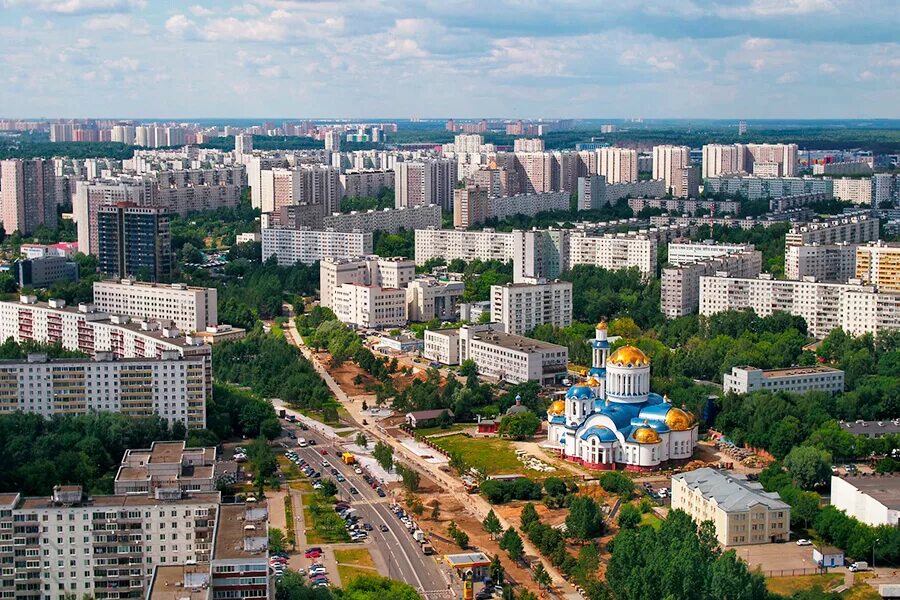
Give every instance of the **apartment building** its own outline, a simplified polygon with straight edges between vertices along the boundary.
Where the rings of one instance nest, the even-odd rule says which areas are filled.
[[[18,302],[0,302],[0,339],[13,339],[17,342],[32,341],[45,344],[58,343],[68,350],[77,350],[93,356],[100,352],[111,352],[118,358],[158,358],[167,350],[175,350],[182,356],[188,358],[201,357],[206,363],[205,379],[207,397],[212,393],[211,354],[210,347],[194,336],[183,336],[177,328],[156,321],[146,320],[131,320],[127,317],[113,316],[97,311],[93,304],[81,304],[75,308],[67,307],[65,301],[53,298],[47,303],[38,303],[34,296],[22,296]]]
[[[844,392],[844,371],[827,367],[795,367],[780,369],[765,370],[749,366],[744,367],[733,367],[731,373],[723,373],[723,391],[744,394],[759,390],[780,391],[802,394],[812,391],[823,391],[833,394]]]
[[[116,359],[112,352],[97,352],[93,359],[48,359],[46,354],[30,354],[26,360],[0,360],[0,413],[19,411],[39,414],[47,418],[57,415],[82,415],[97,411],[117,412],[132,417],[160,416],[171,423],[180,422],[190,429],[205,429],[206,375],[207,364],[204,357],[183,357],[176,350],[167,350],[158,358]]]
[[[459,362],[471,359],[476,363],[479,374],[512,383],[521,383],[531,380],[546,384],[553,384],[566,376],[568,361],[568,351],[566,347],[501,332],[491,325],[464,325],[459,330]]]
[[[263,262],[274,255],[279,266],[291,266],[299,262],[310,264],[327,259],[351,258],[371,254],[373,250],[373,232],[339,232],[331,229],[315,230],[306,227],[296,228],[270,227],[261,229]]]
[[[665,196],[667,192],[665,180],[660,179],[655,179],[651,180],[623,182],[612,183],[607,180],[604,192],[606,202],[612,205],[623,199],[634,198],[661,198]]]
[[[722,243],[711,240],[700,242],[683,241],[669,243],[667,247],[668,263],[677,266],[719,257],[725,255],[746,252],[752,252],[755,248],[751,245]]]
[[[356,231],[369,232],[382,231],[390,233],[397,233],[402,230],[410,231],[432,227],[440,227],[442,223],[442,214],[440,205],[421,205],[419,206],[397,209],[387,208],[380,210],[370,210],[363,212],[337,213],[324,217],[322,221],[324,229],[330,229],[341,232],[349,232]]]
[[[455,259],[459,259],[469,262],[476,259],[484,261],[495,260],[508,263],[513,258],[513,234],[497,232],[489,227],[481,231],[449,230],[434,228],[415,230],[415,264],[420,267],[431,258],[440,257],[445,259],[448,263]]]
[[[129,203],[120,203],[113,206],[102,206],[97,209],[98,246],[97,251],[99,272],[118,278],[139,277],[146,280],[163,281],[172,277],[173,261],[169,224],[169,215],[163,208],[134,206]]]
[[[879,220],[866,213],[860,213],[853,215],[838,217],[821,222],[813,223],[803,223],[795,225],[787,233],[785,239],[785,246],[818,244],[821,245],[831,245],[846,242],[853,244],[859,244],[879,239]]]
[[[488,217],[488,206],[489,190],[475,185],[470,185],[463,188],[454,189],[453,223],[456,228],[467,228],[485,221]]]
[[[707,195],[712,194],[740,195],[744,198],[750,200],[769,199],[810,194],[824,194],[827,199],[833,198],[834,180],[809,177],[767,177],[736,175],[720,175],[707,178],[704,183],[704,191]]]
[[[858,245],[847,242],[842,242],[835,244],[820,245],[815,243],[802,245],[788,245],[785,249],[785,278],[795,280],[799,280],[805,277],[813,277],[818,281],[827,281],[843,283],[854,277],[863,278],[856,275],[856,259]]]
[[[149,177],[138,176],[134,177],[121,177],[111,180],[78,181],[73,199],[73,218],[77,225],[78,249],[81,253],[97,255],[99,246],[97,223],[97,214],[100,207],[129,203],[135,206],[151,206],[155,201],[152,181]]]
[[[413,261],[402,257],[381,257],[373,255],[339,259],[324,259],[320,265],[320,304],[324,307],[333,308],[333,293],[340,285],[349,284],[396,289],[405,288],[415,277],[415,265]]]
[[[750,482],[741,474],[708,468],[702,468],[690,472],[678,474],[672,477],[672,497],[671,508],[686,511],[695,522],[712,521],[715,527],[717,541],[725,547],[788,541],[790,533],[790,506],[782,500],[777,492],[765,492],[759,482]]]
[[[0,221],[8,234],[18,231],[23,234],[30,234],[41,224],[53,229],[57,224],[57,210],[56,177],[52,162],[44,159],[22,160],[18,159],[0,160]]]
[[[479,224],[489,219],[502,219],[515,215],[525,215],[532,216],[541,212],[554,211],[567,211],[570,207],[570,195],[566,192],[550,192],[517,194],[512,196],[490,197],[486,189],[470,186],[466,188],[454,190],[454,226],[464,228]]]
[[[597,164],[597,174],[604,176],[608,184],[613,184],[633,182],[638,182],[638,176],[637,151],[633,149],[610,147],[605,147],[597,150],[598,157]],[[666,194],[664,189],[661,195]]]
[[[695,198],[699,196],[700,184],[700,167],[693,165],[685,166],[675,170],[673,175],[674,179],[671,187],[672,195],[676,198]]]
[[[559,188],[554,187],[554,171],[555,165],[554,154],[547,152],[515,152],[515,158],[519,191],[526,194],[533,194],[552,191]]]
[[[685,214],[695,214],[701,209],[713,214],[724,213],[739,214],[741,203],[735,200],[710,200],[675,198],[630,198],[626,201],[636,216],[645,208],[661,209],[670,213]]]
[[[514,140],[514,152],[519,153],[528,153],[545,152],[545,144],[543,138],[518,138]]]
[[[60,282],[73,282],[79,280],[79,269],[78,264],[62,256],[46,256],[38,258],[21,260],[14,263],[14,274],[20,287],[28,287],[41,288],[48,287]]]
[[[598,175],[587,175],[578,178],[578,186],[577,190],[578,204],[577,203],[578,210],[588,210],[599,209],[607,203],[606,192],[606,182],[605,177]],[[591,156],[596,156],[592,152]]]
[[[657,239],[646,235],[613,235],[593,236],[584,231],[575,230],[570,233],[568,241],[568,258],[565,269],[570,269],[576,265],[587,264],[610,270],[615,270],[636,267],[645,278],[656,277],[657,257]]]
[[[540,279],[550,280],[559,278],[560,274],[567,268],[569,253],[569,230],[559,229],[552,229],[540,230],[535,228],[530,230],[513,230],[512,235],[513,261],[513,281],[517,283]]]
[[[734,277],[754,278],[760,274],[762,267],[762,253],[751,248],[747,250],[708,258],[694,262],[683,262],[677,266],[663,268],[661,276],[661,311],[665,317],[670,319],[695,313],[699,310],[701,278],[722,272]]]
[[[502,324],[504,331],[509,334],[524,335],[540,325],[549,324],[559,327],[571,326],[572,320],[572,282],[556,280],[552,281],[535,280],[531,283],[514,283],[491,286],[491,322]]]
[[[129,279],[94,282],[93,286],[93,295],[95,308],[102,312],[148,320],[171,321],[183,332],[200,332],[217,325],[217,290],[213,288],[201,288],[179,283],[167,284],[159,284],[139,282]]]
[[[799,281],[788,281],[776,280],[769,274],[762,274],[757,278],[731,278],[718,273],[714,276],[701,276],[700,305],[700,314],[706,316],[729,310],[742,310],[751,307],[759,316],[767,316],[778,311],[800,316],[806,320],[809,334],[822,340],[832,329],[841,328],[850,335],[874,334],[900,329],[900,294],[893,292],[878,292],[874,286],[864,286],[857,279],[845,284],[818,282],[809,277]]]
[[[400,327],[406,325],[408,319],[407,314],[406,290],[394,288],[352,283],[345,283],[335,287],[331,292],[331,309],[339,321],[355,327],[374,329],[392,327]]]
[[[863,160],[859,161],[853,161],[826,163],[812,165],[814,175],[835,175],[844,176],[851,175],[872,175],[873,171],[872,164],[868,161]]]
[[[770,212],[782,212],[821,202],[827,201],[830,197],[824,193],[809,193],[790,196],[783,196],[779,198],[770,198],[769,203],[769,208]]]
[[[459,304],[464,294],[465,284],[461,281],[445,281],[430,277],[420,277],[408,283],[406,288],[407,310],[409,320],[415,322],[425,322],[437,319],[444,321],[456,320]]]
[[[460,337],[458,328],[450,328],[452,329],[425,330],[423,356],[428,360],[438,362],[445,365],[457,365],[460,363],[459,356]]]
[[[837,178],[833,180],[833,196],[837,199],[868,207],[872,205],[873,197],[873,182],[872,178]]]
[[[398,162],[395,166],[395,208],[435,204],[441,206],[442,210],[452,212],[453,190],[458,179],[457,174],[458,165],[457,161],[449,159],[429,159],[420,161]]]
[[[709,144],[702,147],[702,175],[704,179],[728,174],[747,173],[768,177],[791,177],[795,175],[798,167],[798,146],[794,144]]]
[[[358,170],[350,171],[340,174],[340,197],[375,197],[384,189],[395,189],[395,172],[391,170]]]
[[[891,291],[900,292],[900,244],[878,241],[856,247],[855,260],[855,277],[864,283],[874,285],[881,291]]]
[[[664,180],[667,191],[671,191],[675,197],[684,197],[673,193],[676,187],[681,188],[682,169],[690,166],[690,148],[686,146],[666,145],[660,145],[652,147],[652,180]]]
[[[114,495],[139,494],[156,495],[158,490],[172,490],[182,494],[189,494],[215,492],[218,480],[223,474],[234,470],[234,463],[216,461],[216,447],[187,448],[185,441],[154,441],[148,449],[127,449],[119,465],[114,482]]]

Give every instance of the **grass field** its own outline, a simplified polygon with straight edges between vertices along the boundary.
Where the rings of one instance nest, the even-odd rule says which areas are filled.
[[[338,549],[334,550],[335,559],[337,563],[361,567],[371,568],[375,569],[375,564],[368,550],[364,548],[355,548],[353,549]]]
[[[767,588],[770,592],[785,596],[791,596],[793,593],[810,589],[814,587],[818,587],[823,590],[829,589],[837,585],[843,579],[842,575],[834,573],[829,574],[801,576],[781,577],[766,578],[766,584]]]
[[[276,455],[276,459],[280,470],[286,480],[293,480],[301,478],[301,473],[294,463],[292,463],[285,455]]]
[[[648,525],[652,527],[657,530],[661,527],[662,521],[657,515],[652,512],[643,513],[640,525]]]
[[[416,436],[425,437],[430,435],[460,431],[468,429],[472,429],[476,427],[476,424],[472,423],[456,423],[445,429],[439,426],[426,428],[419,428],[415,430]]]
[[[341,564],[338,564],[337,567],[339,576],[342,586],[346,586],[354,579],[361,576],[370,575],[378,575],[377,569],[360,567]]]
[[[340,543],[349,542],[350,538],[345,528],[345,523],[334,511],[329,500],[324,498],[318,493],[302,494],[303,512],[307,544],[324,543]]]
[[[467,464],[491,475],[516,473],[532,475],[546,475],[525,468],[524,464],[517,460],[514,447],[508,440],[496,438],[472,438],[462,435],[452,435],[431,440],[434,444],[448,452],[459,451]]]

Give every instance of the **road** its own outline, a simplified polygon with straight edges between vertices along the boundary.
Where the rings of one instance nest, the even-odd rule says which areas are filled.
[[[461,481],[441,471],[434,465],[423,461],[395,438],[387,434],[381,426],[369,419],[367,425],[360,425],[367,418],[362,413],[361,403],[352,401],[313,353],[303,342],[297,330],[293,319],[289,319],[286,331],[286,339],[297,347],[323,379],[336,398],[344,407],[354,425],[364,430],[369,437],[382,441],[390,445],[394,450],[395,461],[399,460],[415,468],[437,483],[465,509],[475,520],[482,521],[492,508],[486,500],[478,495],[469,495]],[[544,565],[552,580],[553,584],[562,594],[547,592],[551,597],[562,597],[568,600],[580,600],[581,596],[572,590],[573,586],[564,579],[558,569],[545,560]],[[523,535],[523,545],[527,555],[540,556],[539,550]],[[501,526],[505,529],[512,525],[500,516]],[[280,404],[275,408],[288,408]]]
[[[349,502],[357,511],[361,523],[370,523],[373,527],[365,544],[379,552],[387,566],[386,576],[403,581],[413,586],[428,600],[436,600],[450,597],[447,592],[450,580],[444,568],[440,566],[435,557],[423,555],[419,544],[415,541],[389,507],[391,497],[381,498],[364,480],[362,476],[355,473],[352,466],[346,465],[339,459],[338,451],[324,435],[311,429],[306,431],[285,423],[285,428],[308,440],[313,439],[317,445],[299,449],[295,443],[292,449],[325,477],[331,478],[337,486],[339,499]],[[344,483],[335,480],[329,469],[321,468],[324,461],[337,470],[345,477]],[[350,487],[356,487],[359,494],[351,494]],[[380,525],[387,526],[388,532],[380,532]],[[286,437],[281,441],[288,443],[293,441]],[[324,456],[320,453],[323,449],[328,453]]]

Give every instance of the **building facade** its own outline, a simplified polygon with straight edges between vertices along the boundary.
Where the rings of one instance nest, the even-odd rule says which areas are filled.
[[[877,476],[831,476],[831,505],[843,511],[848,515],[872,527],[885,526],[897,527],[900,523],[900,476],[894,474]]]
[[[73,282],[79,280],[79,269],[78,264],[61,256],[46,256],[38,258],[20,260],[15,263],[16,276],[20,287],[31,287],[38,288],[49,287],[60,282]]]
[[[99,207],[97,212],[98,232],[98,267],[100,272],[120,279],[132,277],[154,281],[164,281],[172,277],[173,261],[169,225],[169,215],[164,209],[152,207],[138,207],[123,202],[117,205]]]
[[[323,228],[341,232],[351,232],[356,231],[369,232],[382,231],[390,233],[397,233],[402,230],[410,231],[432,227],[440,227],[442,222],[442,215],[440,205],[422,205],[409,208],[373,210],[363,212],[339,213],[323,217]]]
[[[598,174],[604,176],[608,184],[628,183],[638,181],[637,151],[633,149],[609,147],[597,149],[598,158],[597,162]]]
[[[700,242],[693,242],[687,241],[669,243],[667,249],[667,262],[676,266],[701,261],[726,255],[754,251],[753,245],[740,244],[718,243],[711,240]]]
[[[201,288],[179,283],[164,285],[139,282],[128,279],[103,281],[93,283],[93,295],[95,308],[102,312],[148,320],[171,321],[183,332],[200,332],[217,325],[217,290],[213,288]]]
[[[663,267],[661,277],[661,311],[665,317],[671,319],[695,313],[699,310],[701,277],[714,275],[720,272],[726,273],[730,276],[749,278],[758,277],[762,268],[762,253],[754,250],[747,250],[671,267]]]
[[[786,246],[795,245],[807,245],[811,244],[830,245],[846,242],[852,244],[859,244],[879,239],[879,223],[877,218],[865,213],[861,213],[848,216],[838,217],[815,223],[803,223],[795,225],[787,232],[785,239]]]
[[[329,229],[323,230],[315,230],[303,227],[297,228],[270,227],[261,229],[263,262],[274,255],[279,266],[291,266],[297,263],[312,264],[318,261],[329,259],[351,258],[371,254],[373,249],[373,232],[340,232]]]
[[[802,394],[812,391],[824,391],[832,394],[836,394],[844,391],[844,371],[827,367],[794,367],[783,369],[765,370],[747,366],[749,367],[733,367],[731,373],[723,373],[723,391],[744,394],[759,390],[782,391]]]
[[[785,249],[785,278],[795,280],[799,280],[805,277],[813,277],[818,281],[827,281],[843,283],[856,276],[856,267],[857,245],[846,242],[836,244],[820,245],[816,244],[802,245],[788,245]]]
[[[657,180],[661,179],[665,181],[666,190],[676,197],[685,197],[675,193],[676,188],[681,189],[682,169],[690,166],[690,150],[688,146],[661,145],[653,147],[652,152],[653,163],[652,174],[652,179]]]
[[[856,247],[855,262],[855,277],[868,284],[875,285],[879,290],[900,292],[900,244],[890,244],[879,241]]]
[[[556,280],[551,281],[537,280],[532,283],[514,283],[491,286],[491,322],[502,324],[504,331],[509,334],[524,335],[540,325],[549,324],[559,327],[571,326],[572,320],[572,282]]]
[[[479,374],[485,376],[512,383],[522,383],[528,381],[537,381],[543,384],[556,382],[565,376],[568,362],[568,351],[566,347],[501,332],[491,325],[464,325],[459,330],[459,349],[458,358],[460,362],[471,360],[475,362]]]
[[[17,231],[23,234],[30,234],[41,224],[55,230],[57,224],[57,212],[56,177],[52,162],[44,159],[22,160],[18,159],[0,160],[0,219],[7,234]]]

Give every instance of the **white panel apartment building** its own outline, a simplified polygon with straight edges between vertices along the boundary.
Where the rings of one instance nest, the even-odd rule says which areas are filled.
[[[373,197],[378,195],[383,188],[394,189],[395,183],[395,172],[392,170],[362,170],[360,171],[348,171],[340,175],[341,193],[341,197]]]
[[[340,232],[328,229],[324,230],[314,230],[303,227],[297,229],[274,227],[261,229],[263,262],[274,255],[280,266],[291,266],[299,262],[310,264],[326,259],[341,258],[349,258],[371,254],[373,250],[373,232]]]
[[[460,362],[470,359],[477,364],[478,374],[514,383],[521,383],[531,380],[546,384],[555,382],[564,377],[567,371],[568,351],[566,347],[497,331],[490,325],[465,325],[459,329],[459,351],[458,358]]]
[[[860,205],[871,206],[873,198],[873,182],[872,178],[867,177],[865,178],[837,178],[833,180],[833,194],[834,198]]]
[[[845,242],[856,244],[877,240],[879,236],[879,220],[865,213],[831,219],[818,223],[806,223],[794,226],[787,232],[785,242],[786,246],[812,244],[827,245]]]
[[[142,283],[126,279],[119,281],[102,281],[93,283],[93,294],[95,307],[101,312],[138,318],[173,322],[182,332],[200,332],[217,325],[217,289],[196,287],[180,283],[168,284]]]
[[[765,492],[760,483],[747,481],[745,475],[708,468],[703,468],[675,475],[672,479],[672,499],[671,508],[686,511],[697,524],[708,520],[714,522],[717,540],[725,547],[769,543],[788,540],[790,531],[790,506],[781,500],[777,492]]]
[[[407,316],[406,289],[380,287],[372,285],[345,283],[333,289],[331,309],[341,322],[360,328],[381,328],[403,326],[407,323]]]
[[[754,367],[746,367],[733,367],[731,373],[723,373],[723,388],[725,392],[733,392],[739,394],[744,394],[760,390],[775,391],[782,391],[801,394],[813,391],[824,391],[833,394],[844,392],[844,371],[827,367],[794,367],[782,369],[765,370]]]
[[[730,254],[754,251],[753,245],[719,243],[709,240],[702,242],[674,242],[667,244],[668,256],[667,260],[670,264],[678,266]]]
[[[403,229],[410,231],[432,227],[440,227],[442,223],[441,208],[437,205],[423,205],[413,207],[394,209],[372,210],[361,212],[337,213],[323,217],[323,228],[343,232],[361,231],[366,232],[383,231],[391,233],[396,233]]]
[[[638,181],[637,151],[633,149],[609,147],[598,149],[597,174],[605,176],[607,184],[614,184]]]
[[[856,253],[858,246],[847,242],[842,242],[837,244],[821,245],[816,244],[794,245],[788,245],[785,249],[785,278],[795,280],[799,280],[805,277],[813,277],[818,281],[827,281],[843,283],[854,277],[856,270]]]
[[[648,278],[656,276],[657,258],[657,239],[642,235],[615,235],[591,236],[583,231],[574,231],[569,235],[567,268],[571,269],[574,265],[585,264],[593,265],[610,270],[614,270],[637,267],[644,277]]]
[[[458,165],[455,160],[443,159],[430,159],[419,161],[414,161],[395,163],[395,208],[434,204],[441,206],[444,211],[452,212],[453,190],[457,181],[457,171]]]
[[[505,262],[513,260],[513,234],[500,232],[487,228],[481,231],[450,230],[430,228],[415,231],[415,261],[417,266],[424,265],[430,258],[441,257],[448,262],[458,258],[468,262],[478,259],[483,261],[494,260]]]
[[[802,316],[806,321],[810,335],[822,340],[831,330],[841,327],[847,334],[858,335],[900,329],[900,294],[891,292],[879,292],[872,286],[863,286],[856,279],[846,284],[816,282],[812,277],[797,281],[776,280],[769,274],[761,274],[758,279],[717,276],[701,277],[700,314],[706,316],[729,310],[740,310],[751,308],[760,316],[767,316],[777,311]]]
[[[191,430],[205,428],[206,376],[206,362],[203,357],[182,357],[176,350],[163,351],[161,359],[134,358],[130,359],[114,359],[113,353],[98,353],[95,359],[68,359],[48,360],[47,354],[32,354],[25,360],[0,361],[0,413],[20,411],[39,414],[47,418],[57,414],[82,415],[96,411],[118,412],[131,417],[146,417],[158,415],[172,424],[178,420]]]
[[[337,288],[345,284],[362,285],[396,289],[405,288],[415,277],[415,265],[413,261],[400,257],[394,257],[388,258],[371,255],[342,259],[327,259],[322,261],[320,265],[320,303],[323,307],[332,308],[334,292]]]
[[[723,175],[742,173],[751,173],[771,177],[791,177],[796,174],[798,162],[798,146],[794,144],[709,144],[702,147],[702,179]]]
[[[557,280],[553,281],[539,281],[535,283],[514,283],[503,285],[495,285],[491,287],[491,322],[501,323],[506,333],[517,335],[524,335],[539,325],[550,324],[559,327],[566,327],[572,324],[572,282]]]
[[[733,277],[751,278],[759,275],[762,268],[762,255],[760,251],[750,250],[706,259],[700,261],[662,269],[661,284],[661,311],[666,318],[675,318],[698,312],[700,299],[701,277],[714,275],[722,271]]]

